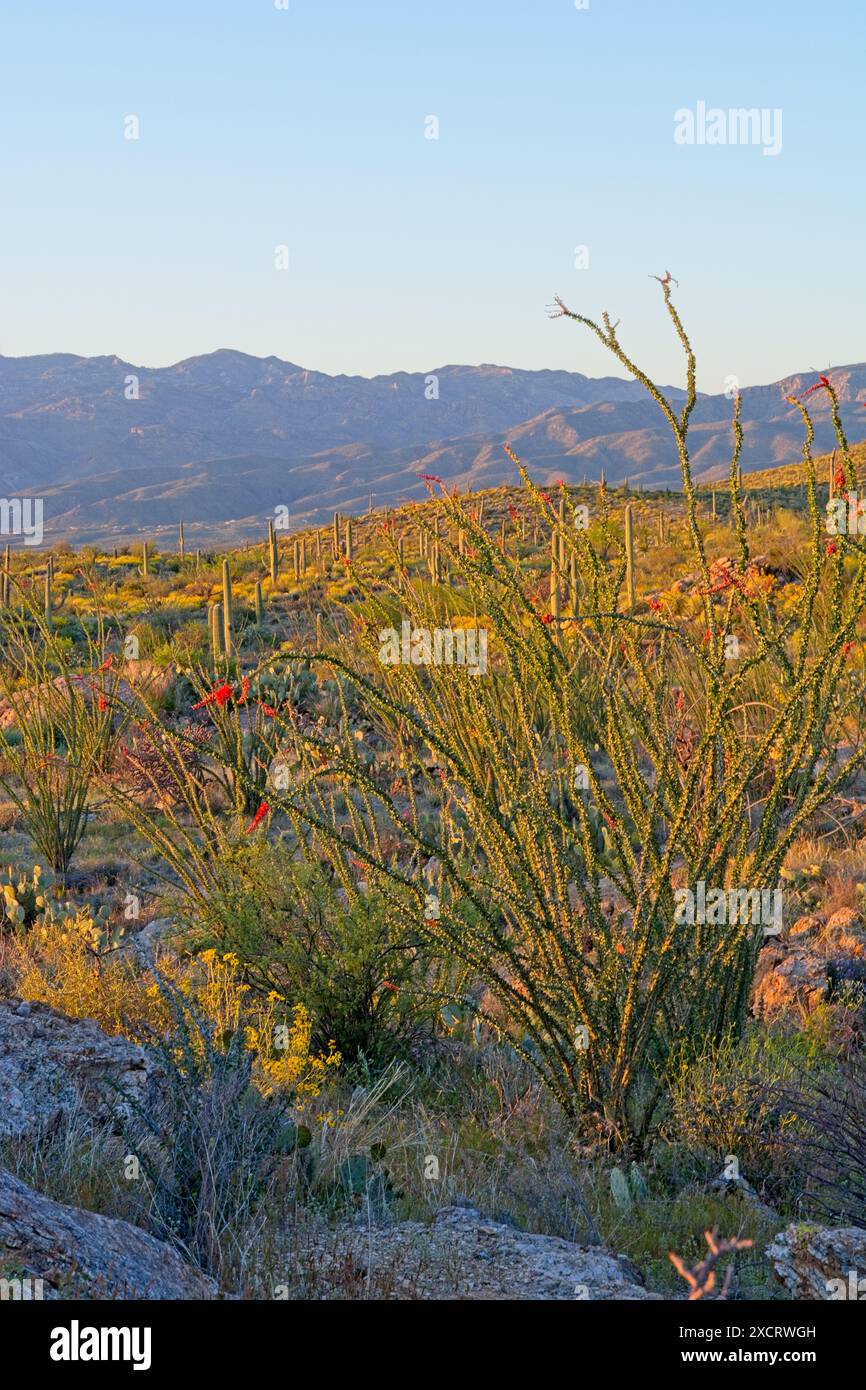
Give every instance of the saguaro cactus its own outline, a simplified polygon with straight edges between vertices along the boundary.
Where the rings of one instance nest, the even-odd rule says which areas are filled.
[[[276,585],[279,571],[279,553],[277,539],[273,521],[269,519],[268,526],[268,538],[269,570],[272,587]]]
[[[209,612],[209,619],[212,653],[214,663],[218,662],[222,654],[221,604],[217,602],[211,605]]]
[[[147,577],[150,573],[149,560],[149,544],[147,540],[143,541],[142,554],[142,566],[141,573],[143,577]]]
[[[558,623],[561,617],[561,604],[559,558],[559,538],[558,534],[555,530],[551,532],[550,592],[549,610],[554,622]]]
[[[232,589],[229,562],[226,557],[222,563],[223,611],[223,638],[224,652],[227,659],[232,655]]]
[[[625,528],[626,574],[627,598],[629,611],[633,611],[636,605],[635,574],[633,517],[631,504],[627,504],[625,508],[624,520]]]
[[[347,560],[351,562],[354,558],[353,532],[352,521],[352,517],[347,517],[345,525],[345,556]]]
[[[182,563],[185,558],[185,547],[184,524],[182,520],[179,523],[179,557]]]
[[[53,565],[50,556],[46,568],[45,577],[44,600],[44,616],[46,625],[50,627],[52,622],[53,612],[53,596],[52,592],[53,578]]]
[[[335,562],[340,557],[340,514],[336,510],[333,515],[333,554]]]

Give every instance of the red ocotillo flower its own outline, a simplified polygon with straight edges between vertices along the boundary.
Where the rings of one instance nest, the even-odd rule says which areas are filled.
[[[820,375],[817,383],[806,390],[799,399],[804,400],[809,396],[820,389],[830,389],[830,380],[824,375]]]
[[[836,542],[831,540],[826,543],[826,552],[829,557],[836,554],[838,550],[838,546]]]
[[[269,806],[267,802],[262,802],[259,806],[246,832],[248,834],[252,833],[258,826],[264,818],[269,812]]]
[[[108,707],[108,703],[104,694],[100,693],[98,697],[97,705],[100,712],[104,712]]]
[[[200,701],[193,705],[193,709],[201,708],[216,703],[221,707],[227,704],[232,697],[232,688],[228,683],[224,683],[217,687]]]
[[[261,708],[266,717],[275,718],[278,712],[270,705],[262,703]]]
[[[245,676],[242,681],[240,697],[237,702],[240,705],[245,705],[250,687],[250,678]]]

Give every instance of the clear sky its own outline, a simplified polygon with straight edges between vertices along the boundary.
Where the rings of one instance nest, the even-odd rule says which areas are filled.
[[[460,362],[567,368],[595,375],[620,369],[572,323],[547,321],[545,307],[555,293],[594,317],[606,308],[622,321],[622,341],[663,380],[680,380],[680,363],[649,274],[671,268],[702,364],[700,388],[716,392],[730,373],[746,384],[771,381],[789,372],[866,360],[863,247],[866,5],[859,0],[596,0],[579,10],[573,0],[290,0],[286,10],[262,0],[0,0],[0,352],[111,354],[148,366],[223,347],[284,358],[322,371],[371,374]],[[674,112],[706,106],[782,110],[782,150],[768,157],[759,145],[677,145]],[[275,268],[275,246],[288,246],[288,271]],[[125,119],[140,120],[139,139],[125,139]],[[577,246],[588,247],[589,268],[575,268]],[[439,139],[425,138],[429,115],[439,121]]]

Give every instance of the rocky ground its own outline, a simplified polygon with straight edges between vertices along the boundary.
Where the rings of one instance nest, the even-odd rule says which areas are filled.
[[[272,1297],[498,1300],[643,1300],[661,1297],[646,1289],[641,1273],[628,1259],[603,1248],[525,1232],[487,1217],[467,1204],[444,1207],[429,1224],[414,1221],[372,1225],[314,1222],[293,1231],[294,1251],[286,1284],[275,1283]],[[40,1194],[5,1169],[0,1169],[0,1277],[43,1279],[45,1297],[204,1299],[220,1295],[216,1284],[169,1247],[130,1223],[67,1206]],[[80,1106],[101,1121],[111,1123],[119,1084],[143,1095],[158,1084],[140,1050],[121,1038],[108,1038],[92,1021],[68,1019],[47,1006],[0,1000],[0,1080],[4,1101],[0,1122],[3,1134],[18,1139],[43,1132]],[[866,1232],[855,1228],[836,1229],[802,1224],[779,1232],[766,1254],[788,1296],[801,1299],[840,1297],[833,1280],[848,1281],[850,1270],[866,1268]]]

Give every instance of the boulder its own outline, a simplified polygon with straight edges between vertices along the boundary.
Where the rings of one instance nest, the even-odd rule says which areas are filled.
[[[360,1287],[385,1288],[384,1296],[395,1299],[604,1301],[660,1299],[643,1287],[640,1274],[628,1260],[601,1247],[578,1245],[561,1238],[522,1232],[509,1223],[488,1218],[472,1207],[455,1205],[440,1210],[431,1224],[404,1222],[378,1226],[346,1226],[321,1233],[315,1258],[320,1296],[331,1297],[329,1286],[345,1288],[346,1271],[351,1270]]]
[[[794,1223],[777,1235],[766,1252],[772,1263],[776,1276],[794,1298],[802,1300],[824,1300],[831,1301],[860,1296],[866,1300],[866,1230],[855,1227],[833,1228],[804,1223]]]
[[[808,949],[791,948],[787,950],[782,945],[767,947],[760,953],[753,990],[753,1012],[769,1023],[788,1013],[811,1012],[826,996],[828,984],[828,965],[826,959]]]
[[[50,1299],[133,1299],[204,1300],[214,1298],[218,1291],[214,1281],[185,1262],[174,1249],[127,1222],[66,1206],[34,1191],[8,1171],[0,1167],[0,1279],[42,1281],[41,1296]]]
[[[26,1138],[54,1128],[64,1117],[82,1109],[99,1122],[110,1122],[123,1116],[125,1104],[117,1088],[145,1104],[156,1086],[153,1065],[143,1051],[123,1037],[106,1035],[93,1020],[67,1017],[46,1004],[9,998],[0,1001],[0,1137]]]
[[[831,914],[826,921],[815,915],[798,918],[785,939],[774,938],[760,952],[753,988],[752,1005],[754,1014],[770,1023],[791,1014],[795,1018],[812,1011],[825,999],[832,998],[839,983],[866,981],[866,931],[862,924],[862,915],[853,908],[842,908]]]

